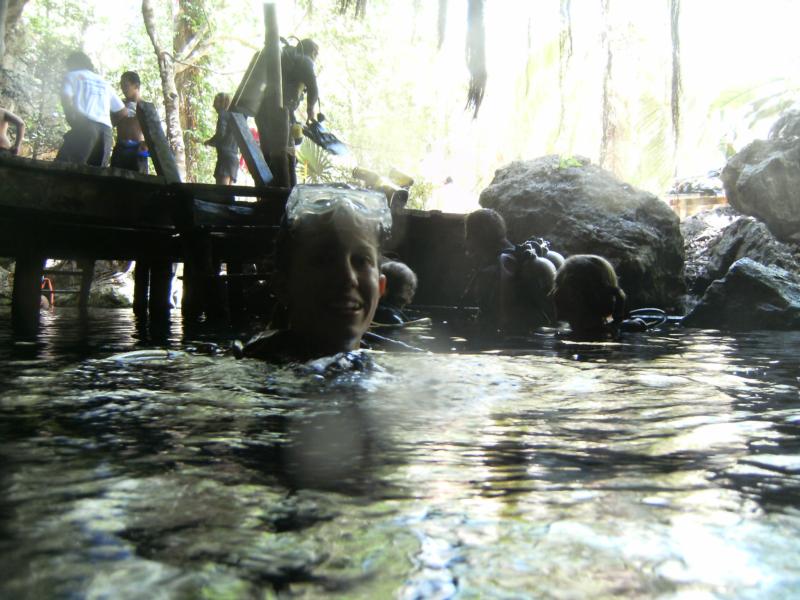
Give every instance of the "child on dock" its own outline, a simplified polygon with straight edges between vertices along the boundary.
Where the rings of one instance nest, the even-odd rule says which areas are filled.
[[[236,182],[238,174],[239,162],[238,145],[234,136],[234,127],[229,109],[232,99],[229,93],[217,93],[212,104],[218,115],[215,134],[204,144],[216,148],[217,154],[217,159],[214,174],[216,185],[230,185]]]
[[[266,332],[247,344],[243,355],[270,360],[308,360],[358,349],[374,315],[379,299],[385,290],[386,278],[379,270],[381,240],[391,229],[391,215],[384,194],[372,191],[326,185],[299,185],[294,188],[287,202],[286,211],[276,242],[276,289],[279,301],[286,313],[286,322],[281,329]]]

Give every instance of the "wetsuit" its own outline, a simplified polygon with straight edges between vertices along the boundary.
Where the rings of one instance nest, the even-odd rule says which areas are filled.
[[[218,119],[214,136],[209,140],[209,144],[215,147],[217,151],[217,160],[214,173],[214,178],[222,176],[230,177],[231,182],[236,182],[239,168],[239,160],[238,145],[234,136],[234,127],[231,114],[226,109],[218,112]]]

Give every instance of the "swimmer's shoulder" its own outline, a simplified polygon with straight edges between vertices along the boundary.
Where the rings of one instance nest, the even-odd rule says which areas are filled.
[[[267,330],[252,337],[247,343],[243,344],[238,341],[234,344],[234,353],[237,358],[253,358],[272,361],[284,361],[291,360],[290,352],[289,333],[287,330]]]

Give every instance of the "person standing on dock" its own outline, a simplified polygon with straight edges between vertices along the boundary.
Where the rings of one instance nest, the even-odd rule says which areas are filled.
[[[94,72],[94,67],[88,56],[82,52],[73,52],[66,58],[65,65],[67,70],[61,91],[61,102],[70,130],[65,134],[63,143],[56,157],[55,161],[104,167],[108,166],[112,145],[112,114],[115,120],[128,116],[128,110],[106,81]]]
[[[25,129],[24,121],[19,117],[7,110],[0,107],[0,157],[8,154],[13,155],[18,155],[24,137]],[[9,124],[16,126],[16,134],[13,145],[8,138],[8,128]]]
[[[137,117],[137,106],[140,99],[140,77],[136,72],[127,71],[121,75],[120,84],[124,97],[126,114],[116,121],[117,135],[117,140],[111,155],[110,166],[138,172],[144,174],[148,174],[147,149],[142,130]]]
[[[230,185],[236,182],[239,166],[238,144],[234,136],[234,126],[230,112],[231,96],[226,93],[217,93],[212,104],[218,115],[215,134],[204,143],[217,149],[217,160],[214,173],[215,183],[219,185]]]

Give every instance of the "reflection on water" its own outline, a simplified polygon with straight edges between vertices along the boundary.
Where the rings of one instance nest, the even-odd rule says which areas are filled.
[[[764,333],[730,336],[700,331],[668,331],[632,336],[622,343],[575,344],[545,336],[452,354],[450,347],[467,348],[462,332],[434,331],[436,354],[374,354],[357,369],[278,368],[255,361],[236,361],[208,343],[234,334],[183,330],[177,319],[159,337],[136,327],[126,311],[98,311],[87,324],[68,311],[48,315],[36,344],[15,343],[8,332],[8,313],[0,314],[0,597],[219,598],[286,595],[376,598],[524,597],[792,597],[800,593],[800,429],[798,334]]]

